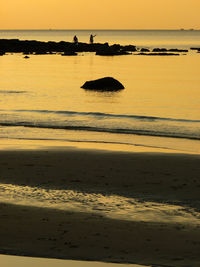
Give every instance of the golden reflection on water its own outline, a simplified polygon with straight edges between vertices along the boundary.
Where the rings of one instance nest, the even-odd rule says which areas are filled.
[[[1,77],[0,86],[0,90],[13,90],[26,91],[25,95],[19,94],[12,94],[4,95],[1,99],[1,108],[20,109],[26,109],[31,107],[32,109],[63,110],[97,111],[112,113],[121,113],[154,116],[171,117],[181,118],[186,117],[195,119],[199,118],[199,110],[200,100],[198,96],[199,92],[200,77],[199,72],[200,66],[199,55],[194,53],[177,57],[154,57],[136,56],[102,57],[87,53],[76,57],[62,57],[59,55],[44,55],[30,56],[30,59],[25,60],[22,55],[7,55],[0,58],[0,73]],[[120,80],[124,85],[126,89],[120,92],[109,94],[103,94],[85,91],[79,87],[86,81],[104,76],[112,76]]]
[[[62,57],[58,55],[31,56],[26,61],[21,54],[4,56],[0,58],[0,101],[1,109],[24,109],[67,110],[88,112],[98,112],[167,117],[199,119],[199,108],[200,104],[199,91],[200,77],[199,73],[200,67],[199,55],[194,53],[177,57],[149,57],[141,56],[101,57],[86,53],[77,57]],[[1,184],[1,197],[2,201],[14,202],[19,204],[36,205],[42,200],[44,205],[63,209],[60,200],[65,201],[65,207],[73,209],[86,210],[86,208],[91,212],[100,212],[104,215],[118,218],[139,220],[168,222],[172,221],[184,223],[198,223],[198,214],[193,214],[179,206],[147,202],[143,203],[120,197],[105,197],[101,195],[81,194],[74,192],[66,192],[51,189],[48,193],[36,188],[23,187]],[[98,93],[85,91],[79,87],[87,80],[99,78],[103,76],[112,76],[120,80],[125,85],[125,90],[115,93]],[[56,141],[34,141],[4,140],[1,147],[9,149],[39,148],[45,144],[47,148],[59,143],[60,148],[67,143]],[[85,148],[103,148],[110,150],[121,150],[126,151],[125,145],[119,145],[88,143],[79,144],[71,142],[67,145]],[[136,151],[144,151],[171,152],[170,150],[158,149],[151,147],[127,146],[127,150]],[[18,266],[15,258],[13,263],[4,261],[4,267]],[[144,143],[141,136],[135,138],[135,142]],[[5,93],[6,90],[11,91],[24,91],[24,93]],[[80,263],[76,266],[89,266],[88,263]],[[100,263],[102,267],[112,266],[113,265]],[[181,146],[181,142],[188,142],[184,140],[175,141]],[[48,203],[48,199],[54,199],[55,203]],[[58,263],[54,262],[52,266],[59,267]],[[163,147],[163,140],[159,140]],[[70,261],[70,267],[74,265]],[[191,142],[187,143],[190,148]],[[38,193],[35,198],[34,192]],[[101,211],[96,210],[102,207]],[[149,137],[152,141],[154,137]],[[20,261],[19,266],[23,266]],[[27,264],[31,267],[31,262]],[[39,267],[41,262],[37,262]],[[49,267],[51,263],[47,262]],[[170,140],[166,139],[166,143]]]
[[[195,52],[189,52],[188,55],[183,55],[175,57],[162,57],[158,56],[154,57],[131,55],[127,56],[107,57],[95,56],[94,53],[81,53],[76,57],[63,57],[59,55],[31,55],[28,60],[24,59],[22,54],[6,55],[0,58],[0,104],[2,110],[34,110],[88,112],[114,114],[128,114],[140,116],[153,116],[167,118],[189,119],[200,120],[199,106],[200,106],[199,90],[200,78],[199,71],[200,67],[199,54]],[[125,143],[141,144],[148,145],[147,152],[158,145],[161,149],[169,148],[200,153],[199,144],[192,141],[176,139],[170,140],[166,138],[135,136],[126,136],[118,135],[116,139],[112,136],[105,133],[85,132],[73,132],[67,131],[63,132],[56,130],[57,135],[72,141],[77,140],[93,141],[93,136],[97,141],[101,141],[103,136],[107,135],[107,140],[120,143],[123,138]],[[112,93],[92,92],[84,90],[80,88],[86,80],[91,80],[105,76],[112,76],[121,81],[125,85],[125,90]],[[51,113],[44,113],[40,116],[30,111],[28,115],[24,113],[23,121],[28,121],[31,117],[32,122],[40,120],[51,120]],[[27,136],[29,137],[49,139],[54,138],[53,131],[40,130],[41,134],[35,133],[36,129],[25,129],[33,132]],[[57,119],[63,121],[67,118],[63,116],[58,117],[54,114],[52,118],[52,124]],[[21,121],[20,115],[13,112],[13,116],[17,121]],[[77,118],[77,126],[80,121],[82,124],[85,117],[78,116]],[[102,127],[104,120],[103,116],[98,122],[98,127]],[[142,129],[143,125],[143,121],[137,120],[138,127]],[[146,122],[147,130],[151,129],[151,122]],[[106,123],[115,123],[117,121],[107,119]],[[1,111],[2,119],[8,113]],[[169,129],[173,131],[173,127],[178,127],[177,122]],[[66,119],[68,120],[73,122],[73,117]],[[163,126],[161,121],[159,127],[165,127],[167,124]],[[135,152],[138,148],[134,145],[133,149]],[[126,148],[121,144],[121,150]],[[87,143],[87,146],[92,146],[92,144]],[[89,118],[87,122],[90,127]],[[97,118],[93,118],[94,123]],[[100,147],[104,147],[103,142]]]
[[[123,144],[117,143],[112,143],[98,142],[100,143],[89,141],[71,141],[51,140],[45,139],[45,141],[41,139],[29,139],[25,140],[25,139],[21,140],[16,138],[12,139],[8,139],[4,138],[0,143],[0,149],[5,151],[6,150],[63,150],[80,149],[106,151],[111,151],[134,152],[138,153],[145,152],[156,153],[154,152],[161,153],[179,153],[196,154],[200,154],[200,144],[197,145],[196,141],[193,142],[189,139],[187,145],[187,140],[181,139],[180,143],[172,139],[173,143],[171,143],[171,138],[168,145],[169,148],[171,144],[171,149],[166,147],[158,147],[151,145],[151,143],[148,139],[152,140],[152,137],[144,138],[140,136],[135,136],[135,141],[136,145]],[[196,145],[196,149],[190,148],[192,143],[195,148]],[[160,143],[162,146],[162,137]],[[188,149],[182,149],[183,146]]]

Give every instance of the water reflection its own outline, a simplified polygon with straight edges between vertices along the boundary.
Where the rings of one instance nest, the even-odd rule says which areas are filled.
[[[90,97],[94,97],[97,98],[97,97],[104,100],[109,99],[111,100],[112,98],[112,102],[114,102],[121,97],[122,91],[106,92],[101,91],[97,91],[85,90],[86,96]]]

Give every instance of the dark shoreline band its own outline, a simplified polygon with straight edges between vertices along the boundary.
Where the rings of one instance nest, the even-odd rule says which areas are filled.
[[[30,54],[37,54],[35,55],[43,54],[47,54],[62,53],[63,56],[77,55],[77,52],[94,52],[98,55],[104,56],[125,55],[133,54],[131,52],[140,52],[136,55],[151,55],[149,56],[158,55],[162,56],[165,55],[179,55],[179,53],[186,53],[189,51],[186,49],[181,49],[175,48],[171,49],[161,48],[155,48],[151,50],[147,48],[138,48],[134,45],[124,45],[116,44],[110,45],[107,43],[95,43],[91,44],[85,43],[77,43],[61,41],[59,42],[50,41],[46,42],[33,40],[6,39],[0,39],[0,55],[4,55],[6,53],[22,53],[27,55]],[[191,50],[195,50],[200,53],[200,48],[191,48]]]

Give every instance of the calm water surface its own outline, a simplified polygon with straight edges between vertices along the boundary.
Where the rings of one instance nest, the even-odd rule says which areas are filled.
[[[125,144],[130,147],[139,146],[152,148],[173,149],[177,151],[200,153],[200,53],[190,50],[188,54],[175,57],[150,57],[133,55],[109,57],[96,56],[92,53],[81,53],[75,57],[63,57],[59,54],[53,55],[32,55],[26,60],[22,54],[8,54],[0,57],[0,140],[1,144],[9,139],[38,140],[48,146],[48,140],[78,142],[92,142],[99,146],[106,144]],[[150,47],[175,47],[182,48],[194,46],[200,47],[200,31],[92,31],[98,35],[94,39],[99,42],[119,43]],[[30,205],[49,205],[48,199],[54,199],[58,206],[68,208],[62,198],[66,196],[66,192],[59,190],[52,190],[45,192],[40,188],[21,187],[2,183],[0,197],[2,202],[23,203]],[[0,31],[0,38],[7,38],[32,39],[48,41],[71,41],[75,33],[81,41],[88,41],[90,31],[51,31]],[[123,83],[125,87],[123,91],[109,93],[85,91],[81,87],[85,81],[100,78],[105,76],[112,76]],[[175,212],[181,208],[176,206],[170,207],[159,204],[160,214],[158,217],[158,206],[150,204],[142,214],[146,214],[149,221],[149,206],[156,217],[150,217],[157,221],[166,218],[166,210],[173,210],[172,216],[169,216],[169,220],[179,220]],[[130,199],[116,199],[111,195],[112,201],[110,210],[115,211],[113,207],[118,207],[117,203],[124,203],[124,207],[129,207]],[[84,195],[77,196],[73,191],[71,202],[80,204],[79,197],[86,204]],[[184,215],[180,218],[188,224],[194,220],[192,216]],[[13,266],[12,259],[2,258],[5,267]],[[97,195],[95,200],[99,206],[98,201],[105,197]],[[126,212],[130,215],[131,206]],[[17,266],[17,259],[14,259],[14,265]],[[18,266],[23,266],[21,261]]]
[[[63,57],[59,55],[31,55],[29,60],[24,59],[22,54],[10,54],[0,57],[0,124],[1,128],[0,138],[41,139],[48,140],[85,141],[102,143],[106,142],[167,148],[195,152],[200,152],[199,140],[200,136],[200,114],[199,110],[200,102],[200,54],[190,50],[188,54],[177,57],[150,57],[133,55],[109,57],[96,56],[92,53],[81,53],[75,57]],[[99,31],[97,37],[104,41],[109,37],[115,42],[130,44],[135,40],[153,45],[155,41],[162,42],[164,47],[171,46],[174,41],[181,42],[182,46],[195,44],[200,46],[200,31]],[[12,38],[46,40],[66,40],[71,38],[75,32],[71,31],[0,31],[0,38]],[[107,93],[86,91],[80,88],[86,80],[96,79],[105,76],[111,76],[121,81],[125,85],[125,90]],[[90,31],[79,31],[85,42]]]
[[[80,42],[89,42],[89,37],[91,33],[96,34],[95,41],[103,43],[108,42],[111,44],[115,43],[126,44],[134,44],[138,46],[143,46],[152,47],[156,46],[175,47],[181,47],[200,46],[200,30],[161,30],[97,30],[8,30],[0,30],[0,38],[4,38],[9,39],[14,38],[26,40],[54,41],[72,41],[74,34],[78,37]]]

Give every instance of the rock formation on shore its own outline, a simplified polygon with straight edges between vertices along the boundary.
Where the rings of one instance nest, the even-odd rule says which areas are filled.
[[[129,51],[133,52],[137,51],[135,46],[130,46],[132,45],[126,46],[122,46],[118,44],[115,44],[110,46],[107,44],[108,45],[103,45],[105,46],[100,48],[96,51],[96,55],[105,56],[123,55],[128,55],[130,54]]]
[[[54,42],[52,41],[46,42],[26,40],[12,39],[0,39],[0,53],[12,52],[16,53],[20,52],[26,54],[51,54],[54,52],[63,52],[65,53],[61,55],[71,55],[77,52],[95,52],[101,54],[111,54],[115,55],[122,54],[128,54],[129,51],[136,51],[136,47],[132,45],[125,46],[117,45],[111,45],[111,46],[107,43],[103,44],[99,43],[90,44],[84,43],[78,43],[78,44],[67,42],[62,41],[58,42]]]
[[[178,56],[181,54],[175,53],[169,53],[165,52],[167,53],[163,52],[154,52],[148,53],[140,52],[142,53],[138,53],[137,55],[141,55],[152,56]]]
[[[99,79],[90,81],[86,81],[82,87],[81,88],[89,90],[106,91],[116,91],[124,89],[124,86],[117,80],[111,77],[106,77]]]
[[[162,52],[160,53],[165,52],[178,52],[185,53],[189,51],[186,49],[170,48],[172,49],[160,48],[155,48],[151,51],[154,53],[155,52],[160,52],[158,53]]]
[[[77,52],[73,51],[72,51],[68,50],[70,51],[66,51],[60,55],[64,56],[77,56],[78,55]]]
[[[150,50],[149,48],[142,48],[142,46],[139,50],[136,46],[132,45],[124,45],[116,44],[110,45],[107,43],[95,43],[91,44],[85,43],[75,43],[62,41],[58,42],[51,41],[45,42],[33,40],[6,39],[0,39],[0,57],[6,53],[23,53],[24,55],[28,55],[32,54],[37,55],[43,55],[59,53],[63,56],[68,56],[77,55],[78,52],[93,52],[100,56],[106,56],[127,55],[136,54],[133,52],[138,52],[137,55],[146,55],[153,56],[160,55],[158,56],[182,55],[178,53],[187,53],[188,51],[187,49],[183,49],[173,48],[169,49],[165,48],[154,48]],[[200,48],[192,47],[191,46],[190,50],[196,50],[199,54]]]
[[[146,48],[141,48],[140,52],[150,52],[150,50]]]

